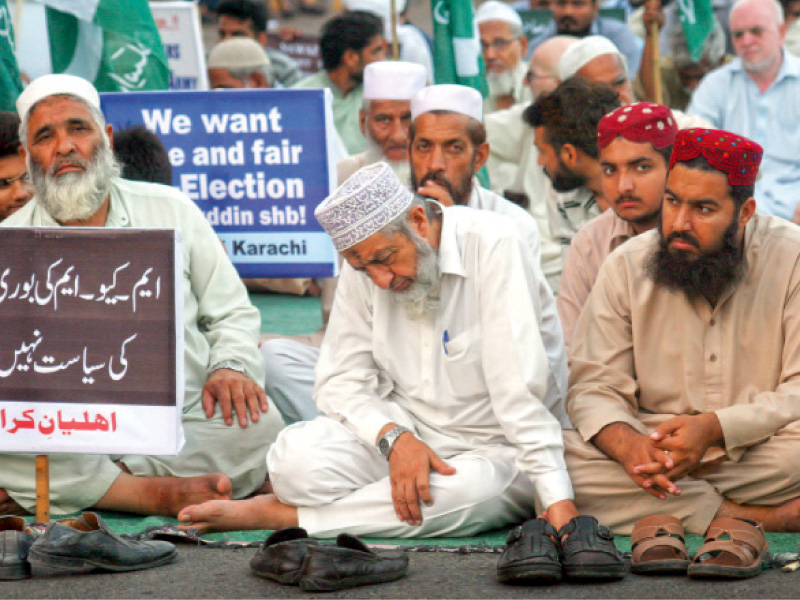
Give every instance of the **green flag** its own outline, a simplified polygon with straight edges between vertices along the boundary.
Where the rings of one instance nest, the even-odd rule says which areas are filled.
[[[714,28],[714,12],[712,7],[711,0],[679,0],[678,5],[680,13],[680,18],[688,45],[691,57],[695,61],[699,61],[705,41]]]
[[[471,0],[432,0],[432,7],[434,42],[434,64],[435,80],[436,84],[451,83],[469,86],[478,90],[486,98],[488,91],[477,29],[474,23],[474,15]]]
[[[47,36],[49,43],[52,72],[78,75],[91,81],[99,91],[135,91],[168,89],[169,75],[167,60],[157,28],[146,0],[40,0],[46,6]]]
[[[0,110],[16,112],[15,102],[22,89],[22,83],[15,55],[15,45],[12,24],[6,0],[0,0]]]

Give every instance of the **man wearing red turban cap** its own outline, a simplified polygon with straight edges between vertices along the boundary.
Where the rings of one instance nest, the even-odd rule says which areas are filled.
[[[678,528],[702,535],[716,518],[753,519],[769,531],[800,531],[800,471],[795,463],[800,447],[800,262],[800,228],[774,216],[756,215],[752,189],[764,150],[748,139],[720,130],[690,129],[679,131],[674,142],[659,228],[631,238],[606,258],[576,326],[572,344],[572,366],[567,406],[575,430],[564,432],[567,460],[579,511],[591,513],[618,533],[630,534],[639,518],[666,512]],[[723,551],[719,560],[746,569],[747,553]],[[760,536],[755,527],[735,521],[751,542]]]

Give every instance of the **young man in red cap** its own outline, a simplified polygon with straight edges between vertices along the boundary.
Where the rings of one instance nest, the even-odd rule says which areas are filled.
[[[621,107],[605,115],[598,123],[598,141],[600,172],[603,194],[610,208],[589,222],[576,233],[566,255],[557,298],[557,306],[564,332],[565,344],[568,352],[576,322],[593,286],[602,263],[612,251],[632,237],[654,228],[658,225],[672,147],[678,129],[676,121],[670,109],[658,104],[643,102]]]
[[[746,518],[757,520],[769,531],[800,531],[800,471],[795,463],[800,447],[800,282],[800,229],[776,217],[757,215],[753,187],[764,150],[748,139],[720,130],[690,129],[677,132],[658,230],[638,235],[606,258],[577,324],[573,338],[568,413],[576,430],[564,432],[567,460],[579,511],[593,514],[617,532],[628,535],[639,518],[660,513],[679,519],[689,532],[702,533],[718,518]]]

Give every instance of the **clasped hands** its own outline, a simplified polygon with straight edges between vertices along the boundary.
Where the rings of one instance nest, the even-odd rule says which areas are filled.
[[[648,435],[637,434],[633,436],[620,462],[633,481],[648,493],[660,499],[666,499],[666,494],[680,495],[681,489],[674,483],[688,474],[700,461],[708,449],[714,446],[722,446],[724,442],[721,426],[717,417],[714,413],[695,415],[679,415],[664,422]]]

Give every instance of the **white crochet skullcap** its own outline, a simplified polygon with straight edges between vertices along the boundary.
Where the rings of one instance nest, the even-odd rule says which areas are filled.
[[[601,56],[611,54],[619,57],[627,76],[627,62],[624,56],[614,44],[608,38],[598,35],[585,37],[570,45],[561,57],[558,67],[560,79],[563,81],[573,76],[588,63]]]
[[[38,77],[25,88],[16,101],[17,112],[22,122],[25,122],[29,112],[36,103],[50,96],[61,95],[69,95],[77,97],[84,101],[89,105],[100,110],[100,100],[98,92],[92,84],[85,79],[76,76],[64,74],[49,74]]]
[[[363,99],[368,100],[409,100],[427,84],[427,73],[425,67],[416,63],[386,60],[382,61],[372,62],[365,67],[363,77]]]
[[[523,24],[521,18],[517,12],[506,3],[496,0],[488,0],[479,6],[475,13],[475,23],[479,25],[486,22],[493,21],[502,21],[521,29]]]
[[[418,92],[411,100],[411,107],[412,119],[416,119],[419,115],[436,110],[461,113],[482,122],[483,118],[483,100],[480,92],[470,87],[454,84],[441,84],[426,87]]]
[[[379,232],[398,216],[402,215],[411,204],[414,195],[403,186],[388,164],[381,161],[359,169],[317,207],[314,213],[316,218],[332,239],[338,252],[342,252]]]

